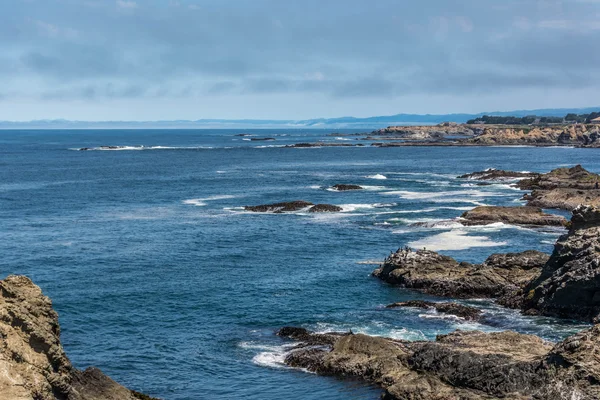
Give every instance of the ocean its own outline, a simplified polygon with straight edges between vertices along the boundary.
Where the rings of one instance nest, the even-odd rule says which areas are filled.
[[[482,299],[464,302],[485,309],[486,323],[467,322],[423,310],[384,308],[386,304],[402,300],[436,298],[387,285],[369,275],[390,252],[404,245],[435,250],[463,261],[480,262],[493,253],[535,249],[549,253],[562,230],[525,228],[499,224],[483,227],[463,227],[447,221],[478,205],[520,205],[523,192],[511,187],[510,182],[479,186],[456,175],[491,168],[543,172],[557,167],[581,164],[590,171],[600,172],[600,158],[594,149],[513,147],[406,147],[388,148],[356,147],[282,148],[285,144],[320,141],[353,144],[354,137],[329,135],[329,130],[93,130],[81,131],[26,131],[0,131],[0,275],[26,274],[50,297],[59,314],[64,348],[76,367],[96,366],[121,384],[153,396],[173,400],[212,399],[378,399],[382,390],[364,383],[319,376],[283,366],[282,360],[290,343],[273,334],[280,326],[295,325],[318,331],[351,331],[411,340],[427,340],[456,329],[513,330],[557,341],[582,328],[582,324],[539,317],[526,317]],[[243,206],[293,200],[338,204],[344,211],[331,214],[265,214],[244,212]],[[365,186],[363,191],[335,192],[330,187],[340,182]],[[99,150],[104,145],[126,146],[119,150]],[[252,137],[277,139],[273,141],[251,141]]]

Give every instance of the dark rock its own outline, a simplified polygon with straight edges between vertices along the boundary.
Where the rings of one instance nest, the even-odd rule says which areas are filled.
[[[335,184],[337,185],[333,185],[332,188],[338,191],[361,190],[364,189],[364,188],[358,185],[350,184]]]
[[[452,315],[468,320],[479,320],[481,317],[482,311],[476,308],[452,302],[433,302],[418,300],[412,300],[410,301],[394,303],[386,306],[386,308],[409,307],[428,309],[434,309],[441,313]]]
[[[438,336],[434,342],[407,342],[359,334],[339,336],[332,345],[317,347],[304,346],[292,351],[284,361],[289,365],[305,368],[322,375],[332,375],[342,377],[357,377],[381,386],[385,391],[383,398],[390,400],[474,400],[511,399],[516,400],[535,399],[539,400],[562,399],[600,399],[600,324],[572,336],[553,346],[537,337],[508,331],[504,332],[485,333],[476,331],[460,331]]]
[[[497,298],[516,291],[528,284],[531,280],[538,276],[548,256],[540,252],[528,251],[521,253],[511,253],[503,255],[492,255],[482,264],[472,264],[465,262],[460,263],[451,257],[442,255],[432,251],[422,250],[416,251],[401,249],[384,260],[382,266],[374,271],[373,275],[389,283],[419,290],[426,293],[440,296],[460,298]]]
[[[252,206],[246,206],[243,208],[247,211],[256,212],[279,212],[277,213],[286,212],[291,212],[298,211],[315,205],[312,203],[300,200],[296,201],[284,202],[271,204]]]
[[[524,196],[524,200],[528,200],[528,205],[546,208],[552,208],[572,210],[581,204],[589,205],[600,206],[600,175],[587,171],[580,164],[570,168],[559,168],[531,179],[526,179],[517,183],[517,187],[524,190],[532,190],[531,194]]]
[[[271,137],[267,138],[252,138],[249,140],[254,141],[273,141],[277,140],[274,138],[270,138]]]
[[[361,144],[341,143],[318,142],[315,142],[313,143],[298,143],[290,145],[287,145],[284,147],[289,148],[302,148],[323,147],[361,147],[365,145]]]
[[[343,211],[343,208],[335,205],[325,204],[317,204],[312,207],[307,211],[312,212],[338,212]]]
[[[560,237],[555,246],[553,254],[545,265],[540,275],[524,289],[523,309],[529,313],[536,313],[566,318],[596,321],[600,314],[600,209],[589,206],[580,206],[574,210],[572,226],[568,233]]]
[[[506,180],[512,180],[518,178],[529,178],[538,176],[540,174],[529,172],[520,172],[503,170],[499,170],[491,168],[486,170],[466,174],[456,177],[462,179],[485,180],[501,181]]]
[[[458,221],[462,224],[467,226],[478,225],[486,225],[499,222],[516,225],[539,226],[564,226],[568,223],[564,217],[556,215],[544,213],[541,208],[525,206],[508,207],[494,206],[479,206],[471,210],[463,213]]]

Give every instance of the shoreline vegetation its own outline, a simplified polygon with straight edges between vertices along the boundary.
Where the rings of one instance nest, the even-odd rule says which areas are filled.
[[[547,342],[536,336],[507,331],[490,333],[458,330],[445,335],[438,335],[435,341],[410,341],[345,332],[314,333],[300,327],[283,327],[276,333],[280,337],[297,342],[285,357],[285,364],[322,375],[359,378],[382,387],[384,391],[382,398],[387,400],[510,399],[600,399],[600,216],[598,184],[600,177],[578,165],[570,168],[560,168],[545,174],[496,170],[491,169],[463,175],[458,178],[484,183],[489,181],[504,182],[517,179],[516,187],[533,192],[523,197],[530,203],[544,202],[544,208],[565,209],[572,211],[572,219],[566,224],[568,231],[558,239],[551,256],[532,250],[519,253],[492,254],[481,264],[471,264],[425,249],[398,248],[371,275],[389,284],[445,298],[449,301],[426,302],[416,299],[388,305],[387,309],[406,307],[429,309],[454,317],[486,323],[480,310],[455,303],[455,299],[488,298],[505,307],[519,310],[525,315],[540,315],[590,323],[590,327],[555,344]],[[518,217],[526,209],[525,218],[546,218],[540,208],[525,207],[479,207],[465,214],[474,213],[485,222],[501,220],[518,225]],[[573,189],[579,195],[573,200]]]

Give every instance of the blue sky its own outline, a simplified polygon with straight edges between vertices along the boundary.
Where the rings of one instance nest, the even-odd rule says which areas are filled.
[[[447,113],[558,107],[580,107],[600,105],[598,72],[600,68],[600,0],[553,1],[549,0],[304,0],[2,0],[0,18],[0,120],[22,120],[50,118],[89,120],[140,120],[222,118],[299,118],[380,115],[402,113]]]

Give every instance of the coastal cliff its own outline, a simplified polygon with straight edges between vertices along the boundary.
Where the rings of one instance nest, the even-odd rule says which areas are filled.
[[[73,366],[66,355],[60,341],[60,328],[57,315],[49,298],[43,295],[41,289],[25,276],[10,276],[0,282],[0,399],[21,400],[154,400],[147,396],[123,387],[95,368],[89,368],[81,372]]]

